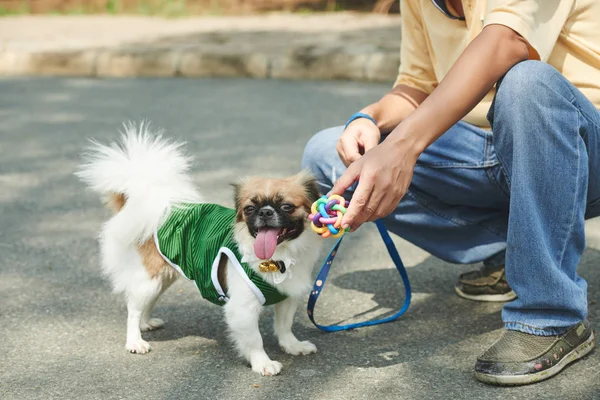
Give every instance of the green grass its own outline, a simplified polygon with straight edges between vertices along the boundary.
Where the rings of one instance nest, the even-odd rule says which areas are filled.
[[[25,2],[22,2],[20,7],[16,9],[8,9],[0,6],[0,17],[5,16],[13,16],[18,15],[29,14],[30,12],[29,6],[27,2],[23,1]]]
[[[173,17],[171,18],[187,16],[192,14],[186,4],[186,0],[163,0],[159,1],[143,0],[138,2],[137,9],[124,9],[119,0],[108,0],[103,10],[100,10],[83,5],[62,10],[53,10],[48,12],[47,15],[79,15],[106,14],[110,15],[127,14],[132,14],[152,16]],[[0,6],[0,17],[22,15],[30,14],[31,10],[29,9],[27,1],[23,1],[21,7],[9,9]],[[209,9],[207,13],[221,15],[223,12],[217,3]]]
[[[193,15],[208,15],[219,16],[228,14],[219,0],[213,0],[202,10],[192,8],[187,4],[186,0],[139,0],[136,8],[129,8],[125,9],[121,0],[107,0],[103,9],[88,6],[84,4],[64,10],[53,10],[47,13],[47,15],[92,15],[96,14],[119,15],[127,14],[132,15],[159,16],[169,18],[183,17]],[[0,17],[31,14],[29,6],[29,1],[23,0],[18,8],[10,8],[0,7]],[[308,15],[320,12],[307,7],[301,7],[294,12],[298,14]],[[330,11],[343,11],[348,10],[343,5],[336,1]]]
[[[116,14],[119,10],[119,3],[121,3],[117,0],[108,0],[105,7],[105,12],[108,14]]]
[[[138,13],[144,15],[156,16],[171,17],[180,17],[190,15],[190,13],[185,0],[163,0],[159,2],[154,2],[140,1],[138,5]]]
[[[296,13],[303,15],[309,15],[314,14],[314,10],[313,10],[309,8],[298,8],[300,9],[296,10]]]

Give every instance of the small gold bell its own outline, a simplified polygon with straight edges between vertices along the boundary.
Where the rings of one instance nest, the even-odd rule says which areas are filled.
[[[262,272],[275,272],[279,271],[279,268],[277,264],[272,260],[265,260],[267,261],[262,261],[259,265],[259,271]]]
[[[269,271],[269,266],[267,261],[264,261],[259,264],[259,271],[264,273]]]
[[[278,268],[277,264],[272,261],[270,261],[269,266],[269,271],[271,272],[275,272],[279,271],[279,266]]]

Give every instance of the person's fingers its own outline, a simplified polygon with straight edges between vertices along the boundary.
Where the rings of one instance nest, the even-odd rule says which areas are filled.
[[[373,183],[373,187],[367,204],[363,208],[363,215],[366,219],[355,221],[361,223],[368,222],[380,218],[385,211],[388,205],[385,200],[389,201],[389,186],[384,184],[379,178],[377,184]],[[378,177],[379,173],[374,175]]]
[[[338,142],[339,148],[338,152],[345,164],[347,166],[358,159],[361,155],[359,149],[359,144],[355,135],[351,134],[344,134]]]
[[[361,164],[360,159],[357,163],[352,163],[340,178],[334,183],[334,185],[327,195],[328,197],[334,194],[341,195],[358,179],[360,172],[362,162]]]
[[[361,136],[361,144],[365,153],[372,148],[378,145],[379,143],[379,136],[370,132],[368,133],[363,133]]]
[[[374,185],[374,178],[369,176],[362,176],[353,195],[346,213],[342,220],[342,226],[345,230],[349,226],[353,231],[357,229],[372,215],[374,211],[372,203],[369,201],[372,194]]]

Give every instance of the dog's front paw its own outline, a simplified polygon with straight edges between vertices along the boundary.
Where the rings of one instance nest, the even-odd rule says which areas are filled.
[[[279,374],[282,368],[282,364],[278,362],[268,359],[262,362],[252,363],[252,370],[264,376],[271,376]]]
[[[280,347],[287,353],[293,355],[307,355],[312,353],[316,353],[317,349],[315,345],[309,341],[303,341],[293,340],[295,341],[284,342],[280,342]]]
[[[147,321],[142,321],[140,324],[140,330],[143,331],[150,331],[156,329],[162,328],[164,325],[164,321],[160,319],[156,318],[152,318]]]
[[[138,340],[134,342],[126,344],[126,348],[130,353],[141,354],[145,354],[151,351],[151,347],[149,343],[141,339]]]

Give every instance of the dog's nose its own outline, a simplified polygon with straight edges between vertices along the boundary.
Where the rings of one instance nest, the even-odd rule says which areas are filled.
[[[272,218],[274,214],[274,212],[273,208],[269,206],[266,206],[259,209],[258,214],[260,218],[265,220],[268,219]]]

